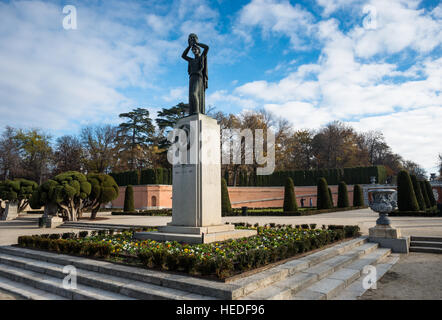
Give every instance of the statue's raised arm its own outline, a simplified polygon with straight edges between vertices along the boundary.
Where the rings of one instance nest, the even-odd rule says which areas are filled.
[[[201,113],[205,114],[205,90],[208,86],[207,59],[207,54],[209,47],[205,44],[198,42],[198,38],[196,34],[190,34],[188,38],[188,47],[183,51],[182,58],[188,62],[189,86],[189,110],[190,114]],[[188,54],[190,48],[194,54],[194,58],[189,57]],[[203,51],[201,55],[201,47]]]

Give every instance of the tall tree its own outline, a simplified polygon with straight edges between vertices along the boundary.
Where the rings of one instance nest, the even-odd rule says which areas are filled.
[[[16,138],[16,130],[9,126],[7,126],[2,134],[0,138],[0,176],[1,180],[12,179],[17,177],[22,176],[23,172],[21,165],[19,149],[19,144]]]
[[[314,131],[306,129],[302,130],[299,130],[293,133],[293,134],[289,139],[289,154],[288,152],[289,164],[287,165],[287,169],[297,169],[308,170],[312,169],[312,165],[314,157],[313,150],[312,142],[314,137]]]
[[[403,162],[403,168],[408,171],[410,175],[415,175],[417,179],[423,180],[427,179],[426,171],[418,164],[412,161],[407,160]]]
[[[127,113],[123,113],[118,116],[121,118],[126,119],[126,122],[121,123],[118,128],[118,140],[120,144],[120,152],[129,154],[129,169],[134,170],[142,167],[145,160],[143,153],[149,146],[151,138],[155,131],[154,125],[152,124],[152,120],[149,116],[149,110],[142,108],[137,108],[132,111]]]
[[[102,126],[92,126],[84,127],[81,132],[81,142],[83,146],[85,154],[85,168],[88,173],[109,173],[111,169],[116,163],[118,160],[116,156],[116,145],[117,131],[116,127],[109,125]]]
[[[155,121],[158,127],[158,132],[152,137],[153,147],[150,151],[150,157],[152,160],[154,168],[159,165],[163,167],[170,167],[170,165],[167,161],[167,153],[170,143],[168,140],[168,135],[170,131],[174,128],[178,120],[185,116],[189,106],[181,102],[175,106],[168,108],[164,108],[157,113],[157,117]]]
[[[63,172],[70,171],[76,171],[83,172],[84,155],[84,151],[80,139],[74,136],[66,135],[65,136],[59,137],[56,141],[54,156],[54,174],[59,174]]]
[[[53,153],[50,142],[51,137],[40,130],[36,129],[26,130],[19,130],[15,136],[18,143],[24,173],[23,177],[40,183],[49,176],[50,170],[49,166]]]

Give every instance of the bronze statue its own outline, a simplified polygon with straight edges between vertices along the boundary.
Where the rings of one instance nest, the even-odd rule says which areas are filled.
[[[188,47],[183,51],[182,58],[188,62],[189,86],[189,114],[201,113],[205,115],[205,91],[208,86],[207,57],[207,53],[210,47],[202,43],[199,43],[197,35],[192,33],[188,38]],[[191,48],[195,58],[188,57],[188,53]],[[204,49],[202,53],[201,52],[200,47]]]

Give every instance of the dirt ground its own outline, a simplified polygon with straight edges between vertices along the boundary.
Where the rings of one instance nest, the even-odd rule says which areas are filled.
[[[4,291],[0,290],[0,300],[21,300],[18,296],[12,295]]]
[[[397,263],[381,278],[377,284],[377,290],[370,289],[359,299],[364,300],[442,300],[442,254],[416,253],[411,253],[408,255],[403,255]]]

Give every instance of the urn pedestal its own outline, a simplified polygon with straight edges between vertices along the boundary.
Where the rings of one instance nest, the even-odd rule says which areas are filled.
[[[382,247],[390,248],[395,253],[409,253],[410,237],[403,237],[399,228],[395,228],[391,226],[391,222],[388,217],[388,213],[392,212],[396,206],[396,201],[394,201],[392,196],[396,191],[393,189],[373,189],[368,191],[371,195],[369,205],[372,210],[379,213],[379,217],[376,222],[376,226],[369,229],[369,241],[377,243]]]

